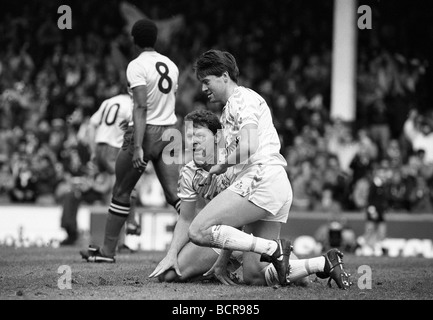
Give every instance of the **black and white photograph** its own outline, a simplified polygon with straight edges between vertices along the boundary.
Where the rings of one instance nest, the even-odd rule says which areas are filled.
[[[283,317],[298,308],[289,301],[358,301],[404,301],[433,300],[433,8],[431,0],[105,0],[1,0],[0,5],[0,300],[106,300],[142,301],[141,311],[165,318]],[[320,316],[340,313],[338,306],[323,304]]]

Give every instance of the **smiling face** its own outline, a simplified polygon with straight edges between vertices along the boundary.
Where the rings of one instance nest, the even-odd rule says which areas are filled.
[[[225,73],[221,76],[209,75],[204,77],[200,79],[202,86],[202,92],[205,93],[210,102],[214,103],[217,102],[226,103],[227,99],[228,99],[227,94],[227,85],[228,75],[229,74]]]

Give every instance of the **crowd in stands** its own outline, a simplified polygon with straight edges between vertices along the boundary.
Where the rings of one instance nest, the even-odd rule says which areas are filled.
[[[265,97],[273,112],[275,124],[282,142],[282,151],[288,162],[287,170],[294,192],[293,210],[333,212],[359,210],[365,207],[373,169],[380,167],[388,172],[387,186],[390,211],[419,212],[433,212],[433,114],[429,105],[419,99],[428,71],[428,64],[423,59],[386,48],[360,47],[357,68],[357,107],[356,122],[348,123],[330,117],[330,101],[332,42],[332,19],[323,16],[332,17],[332,2],[322,1],[320,9],[310,10],[300,1],[286,1],[277,6],[265,1],[253,1],[247,6],[237,2],[223,2],[167,1],[163,8],[157,1],[133,2],[151,18],[164,19],[180,12],[184,15],[184,24],[167,44],[160,44],[159,50],[171,57],[178,64],[180,71],[177,111],[181,128],[183,116],[196,108],[206,108],[219,113],[221,106],[208,104],[193,73],[193,62],[203,50],[218,48],[230,51],[238,58],[241,72],[240,83],[254,89]],[[60,30],[57,26],[59,1],[24,1],[20,5],[9,0],[2,3],[0,31],[0,141],[0,202],[50,204],[59,203],[63,194],[77,177],[87,177],[91,171],[89,148],[86,141],[86,127],[90,115],[96,111],[102,101],[124,90],[124,69],[134,53],[119,10],[119,1],[87,1],[73,6],[73,30]],[[106,201],[106,195],[102,194],[93,201]],[[153,193],[146,185],[143,192]]]

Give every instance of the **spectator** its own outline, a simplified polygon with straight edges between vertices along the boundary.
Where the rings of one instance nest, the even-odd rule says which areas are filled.
[[[313,209],[317,212],[329,213],[334,215],[338,215],[342,213],[342,205],[337,201],[335,199],[333,187],[332,185],[324,185],[323,187],[320,202],[316,204],[315,205]]]
[[[350,164],[349,167],[351,170],[352,175],[351,178],[351,191],[353,191],[353,187],[360,179],[367,178],[372,170],[374,161],[371,156],[366,147],[361,147],[355,155]]]
[[[293,201],[292,205],[295,210],[307,211],[312,209],[313,203],[311,195],[311,185],[310,185],[312,177],[312,167],[310,161],[304,161],[302,164],[302,168],[298,175],[293,178],[291,183],[293,190]]]
[[[342,170],[338,160],[337,156],[331,154],[328,158],[328,166],[324,176],[323,177],[323,183],[332,186],[335,199],[345,208],[347,207],[348,191],[348,184],[350,180],[350,176]]]
[[[368,196],[370,183],[369,180],[369,176],[371,175],[371,171],[368,176],[360,179],[354,184],[351,196],[351,200],[354,206],[355,211],[356,210],[365,210],[366,207],[368,203]]]
[[[407,183],[402,173],[399,168],[393,171],[393,174],[389,182],[389,207],[391,211],[397,212],[406,211],[410,211],[410,206],[408,194],[409,190]]]
[[[415,110],[412,110],[409,115],[409,116],[404,125],[404,133],[408,140],[410,141],[412,148],[415,152],[417,151],[424,150],[425,156],[422,161],[429,164],[433,163],[433,130],[428,121]]]
[[[44,154],[40,154],[36,156],[34,168],[33,168],[35,173],[37,182],[36,189],[37,202],[43,204],[55,204],[55,200],[54,195],[57,184],[57,176],[53,162],[49,155]]]
[[[372,138],[374,142],[378,147],[378,154],[380,158],[384,157],[385,152],[391,138],[391,133],[389,117],[389,111],[385,103],[382,98],[379,98],[371,107],[368,112],[369,116],[368,123],[370,123],[369,129],[369,133]]]
[[[0,162],[0,203],[5,202],[10,202],[10,193],[14,186],[14,182],[13,178],[12,173],[8,164],[4,162]]]
[[[333,125],[329,131],[327,136],[328,142],[328,148],[329,152],[336,155],[338,159],[339,164],[344,172],[349,173],[350,168],[349,167],[351,162],[358,151],[360,147],[355,142],[349,125],[345,123],[340,119],[336,119]]]
[[[424,46],[412,45],[391,49],[385,44],[393,41],[393,37],[381,32],[379,46],[371,38],[360,35],[360,49],[357,70],[357,117],[354,127],[361,129],[356,137],[352,137],[350,127],[339,128],[338,119],[333,124],[329,116],[330,96],[331,44],[332,6],[326,1],[316,5],[321,15],[321,28],[310,28],[317,23],[317,16],[303,3],[282,2],[275,13],[273,6],[253,1],[244,13],[243,19],[239,19],[237,11],[227,12],[221,9],[216,10],[212,2],[202,4],[199,11],[195,1],[179,0],[165,4],[164,11],[160,10],[158,1],[151,0],[141,6],[144,11],[162,19],[182,12],[189,23],[171,40],[170,45],[160,47],[179,64],[182,80],[179,84],[177,107],[180,119],[195,107],[218,109],[222,106],[205,103],[190,63],[205,47],[226,47],[236,55],[243,56],[256,53],[242,62],[241,83],[269,97],[276,124],[289,164],[287,171],[292,179],[300,173],[303,161],[312,161],[311,175],[317,184],[310,186],[306,194],[313,206],[321,197],[320,186],[327,180],[332,181],[331,175],[335,170],[316,166],[316,159],[320,153],[327,158],[330,153],[337,155],[344,183],[351,185],[353,204],[338,198],[344,210],[361,208],[365,184],[356,176],[352,182],[350,163],[363,145],[373,146],[371,161],[386,157],[394,169],[400,171],[412,200],[410,207],[415,209],[418,201],[426,201],[414,196],[415,185],[429,184],[433,179],[427,165],[432,162],[432,117],[425,112],[430,108],[431,69]],[[56,157],[50,157],[54,168],[59,170],[71,148],[78,148],[84,166],[88,155],[85,138],[87,116],[124,80],[124,61],[128,61],[132,56],[129,36],[124,31],[124,21],[119,13],[117,1],[109,0],[100,9],[96,0],[86,1],[86,5],[74,7],[74,20],[94,22],[76,24],[72,31],[59,32],[55,21],[46,18],[46,12],[55,12],[57,5],[51,0],[38,3],[24,0],[19,9],[10,0],[2,1],[0,33],[0,158],[16,175],[17,163],[12,155],[17,150],[23,156],[35,153],[47,143]],[[424,168],[417,171],[424,181],[415,182],[417,177],[405,171],[412,154],[424,149]],[[406,19],[416,20],[416,9],[406,8],[402,12],[411,12],[399,27],[404,36]],[[420,109],[414,121],[405,118],[409,108]],[[278,37],[278,30],[294,30],[288,37]],[[74,123],[66,123],[70,114],[77,116]],[[211,26],[207,22],[213,17],[218,17]],[[239,10],[241,5],[229,3]],[[230,28],[220,28],[226,25],[230,20]],[[229,1],[222,0],[222,8]],[[279,12],[285,12],[284,19]]]
[[[403,165],[403,157],[400,145],[397,139],[391,139],[385,151],[385,159],[389,160],[391,167],[398,169],[399,168]]]
[[[351,162],[349,167],[351,170],[351,177],[349,183],[349,188],[348,192],[350,199],[350,204],[351,208],[360,208],[364,206],[364,201],[361,197],[363,196],[362,191],[369,178],[374,164],[371,154],[366,146],[362,145]]]
[[[409,196],[410,206],[410,211],[414,213],[429,213],[433,212],[433,206],[431,200],[431,192],[428,185],[428,178],[421,174],[414,177],[414,184],[412,188],[411,192]]]
[[[33,173],[30,160],[26,158],[17,158],[18,162],[15,167],[13,178],[14,184],[10,191],[10,198],[12,202],[17,203],[35,203],[37,196],[36,184],[37,186],[37,176]]]

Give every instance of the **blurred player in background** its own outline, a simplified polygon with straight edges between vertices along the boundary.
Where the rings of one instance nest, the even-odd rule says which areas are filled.
[[[134,44],[139,51],[138,57],[129,63],[126,72],[127,80],[133,96],[133,126],[129,127],[124,137],[124,142],[116,160],[115,179],[111,203],[108,212],[104,238],[104,243],[102,247],[89,246],[88,250],[81,251],[81,256],[89,262],[115,262],[115,250],[119,240],[119,234],[121,229],[128,217],[130,210],[130,196],[147,165],[148,161],[152,161],[156,173],[163,189],[167,202],[179,211],[180,200],[177,196],[177,184],[179,172],[179,164],[165,164],[162,155],[163,151],[170,141],[163,141],[162,136],[166,130],[175,129],[177,118],[175,112],[175,106],[179,72],[178,67],[167,57],[154,50],[158,32],[155,22],[148,19],[141,19],[134,24],[131,31]],[[182,146],[174,146],[181,150]]]
[[[203,274],[212,275],[213,271],[209,272],[213,267],[222,249],[199,246],[191,242],[188,236],[189,228],[197,213],[202,207],[201,202],[207,203],[231,185],[236,178],[234,167],[229,168],[226,172],[219,175],[214,175],[210,183],[205,185],[212,163],[216,163],[218,151],[226,147],[221,133],[222,126],[217,116],[210,111],[198,110],[190,113],[185,117],[185,121],[192,121],[194,129],[193,138],[193,160],[186,164],[180,172],[178,193],[181,200],[180,215],[174,231],[172,242],[166,256],[158,265],[149,277],[159,277],[159,281],[176,282],[192,281],[204,279]],[[289,282],[304,285],[308,284],[307,276],[318,272],[323,278],[331,277],[337,281],[336,273],[331,271],[342,261],[329,261],[339,250],[333,249],[323,256],[310,259],[298,260],[293,253],[290,259],[290,270],[285,275]],[[243,264],[242,251],[233,251],[227,261],[227,273],[225,267],[222,273],[216,272],[216,278],[224,284],[234,284],[239,275],[233,276],[235,271]],[[256,276],[266,281],[251,282],[251,279],[246,279],[249,284],[274,286],[280,284],[274,265],[267,262],[261,270],[254,269],[259,272]],[[261,230],[266,228],[267,222],[262,220],[253,223],[255,227],[256,236],[261,236]],[[253,231],[251,224],[245,228],[245,232]]]
[[[383,242],[386,238],[386,231],[387,233],[385,214],[389,207],[389,182],[390,174],[386,160],[382,160],[381,163],[375,165],[372,171],[370,180],[367,203],[365,211],[366,215],[365,231],[363,237],[360,237],[360,244],[363,248],[365,254],[369,254],[373,253],[376,255],[386,254],[386,250],[383,246]]]
[[[92,164],[90,164],[90,172],[94,172],[86,177],[86,183],[76,179],[71,181],[70,185],[73,192],[66,193],[62,202],[63,203],[62,226],[66,225],[65,231],[72,230],[71,235],[66,241],[66,244],[73,244],[76,242],[69,239],[76,239],[78,233],[76,220],[78,208],[81,201],[85,201],[91,204],[91,199],[98,198],[93,193],[105,195],[111,190],[114,184],[115,163],[117,155],[123,142],[123,136],[130,121],[132,121],[132,111],[133,105],[131,95],[124,93],[121,93],[102,102],[98,110],[91,116],[87,130],[87,141],[89,145]],[[136,192],[133,192],[131,196],[131,213],[128,217],[126,232],[128,234],[140,234],[141,230],[139,225],[135,220],[135,212]],[[119,247],[124,246],[123,235]],[[112,187],[106,190],[106,186]]]
[[[108,173],[112,176],[113,186],[115,181],[115,165],[116,159],[123,142],[123,137],[129,125],[132,121],[133,102],[131,95],[125,93],[121,93],[104,101],[98,110],[94,113],[90,119],[88,131],[88,135],[91,152],[91,160],[96,164],[99,171]],[[131,204],[130,213],[126,222],[126,234],[137,235],[141,234],[141,228],[139,224],[136,220],[136,214],[135,210],[137,198],[137,193],[135,188],[131,194]],[[122,233],[119,245],[120,249],[125,246]]]

